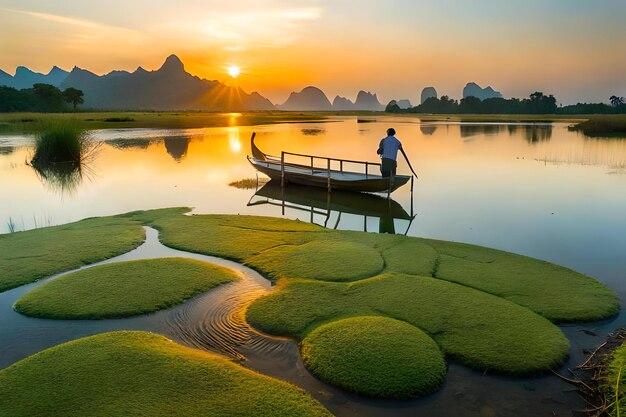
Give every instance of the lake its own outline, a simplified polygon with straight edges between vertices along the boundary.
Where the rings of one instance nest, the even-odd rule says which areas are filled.
[[[370,123],[358,123],[356,117],[334,117],[327,121],[238,127],[236,114],[231,115],[231,127],[179,130],[135,129],[91,131],[91,135],[100,145],[79,176],[66,183],[39,175],[25,163],[32,155],[32,136],[0,136],[0,233],[65,223],[83,218],[161,207],[192,206],[194,213],[254,214],[299,219],[341,229],[393,232],[483,245],[548,260],[594,276],[615,290],[623,301],[626,296],[626,139],[588,138],[577,132],[569,132],[567,123],[473,123],[439,122],[420,123],[418,119],[378,115]],[[229,183],[257,175],[247,160],[252,132],[257,132],[256,145],[273,156],[285,151],[377,162],[376,149],[387,128],[393,126],[419,176],[412,193],[409,184],[393,193],[391,205],[377,196],[352,196],[341,193],[310,192],[294,186],[285,189],[259,184],[259,190],[234,188]],[[439,394],[407,404],[371,402],[350,396],[323,401],[332,411],[347,415],[377,415],[378,408],[407,416],[416,410],[439,410],[444,401],[458,401],[470,415],[489,415],[492,409],[509,416],[523,409],[542,414],[555,409],[559,415],[585,406],[568,385],[553,377],[525,379],[485,377],[452,364],[446,386]],[[608,331],[624,323],[624,313],[611,321],[562,328],[572,343],[572,357],[566,366],[575,366],[584,357],[583,350],[595,346]],[[501,396],[507,397],[517,408],[507,411]],[[399,161],[399,173],[409,173],[405,161]],[[600,336],[584,334],[581,329],[591,329]],[[450,416],[460,411],[451,406]]]

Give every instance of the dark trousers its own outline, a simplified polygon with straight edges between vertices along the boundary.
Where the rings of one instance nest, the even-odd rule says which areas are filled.
[[[396,175],[396,171],[397,163],[395,160],[387,158],[382,158],[381,169],[381,173],[383,177],[388,177],[392,175],[394,176]]]

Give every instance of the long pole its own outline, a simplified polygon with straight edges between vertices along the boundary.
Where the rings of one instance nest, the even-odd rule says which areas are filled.
[[[404,157],[411,171],[415,177],[416,178],[418,178],[418,176],[414,170],[403,148],[400,148],[400,150]]]

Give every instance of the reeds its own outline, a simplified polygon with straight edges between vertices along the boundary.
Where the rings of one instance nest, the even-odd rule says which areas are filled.
[[[620,116],[597,116],[578,124],[571,129],[581,131],[588,136],[613,136],[626,137],[626,116]]]
[[[78,120],[72,119],[41,120],[35,141],[35,153],[30,164],[34,166],[44,167],[52,164],[74,164],[79,165],[83,159],[93,148],[93,142]]]

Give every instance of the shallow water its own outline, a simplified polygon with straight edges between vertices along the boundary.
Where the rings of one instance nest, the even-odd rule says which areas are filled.
[[[197,213],[235,213],[286,216],[342,229],[377,231],[393,229],[399,233],[428,237],[474,243],[545,259],[589,274],[606,283],[626,299],[626,271],[626,140],[591,139],[567,130],[566,124],[485,124],[431,123],[421,125],[413,120],[388,118],[375,123],[357,124],[355,118],[340,118],[328,123],[291,124],[187,130],[106,130],[92,133],[102,143],[97,154],[83,172],[83,181],[68,188],[41,178],[24,163],[32,152],[28,136],[0,137],[0,231],[7,231],[9,220],[17,230],[67,222],[86,217],[159,207],[192,206]],[[249,281],[229,299],[227,286],[219,287],[176,308],[136,318],[98,321],[58,321],[26,318],[10,310],[13,301],[37,283],[0,293],[0,368],[51,345],[95,333],[119,329],[140,329],[158,332],[190,346],[209,348],[236,358],[246,357],[245,365],[303,386],[337,415],[553,415],[568,415],[586,405],[569,385],[550,375],[534,379],[484,376],[452,363],[445,386],[439,393],[422,400],[407,402],[371,401],[337,391],[312,378],[301,365],[295,344],[269,342],[265,339],[249,339],[234,329],[245,325],[234,312],[237,299],[255,296],[268,283],[260,277],[254,285]],[[289,191],[283,208],[281,197],[271,192],[235,189],[227,183],[256,175],[245,159],[251,132],[257,130],[257,145],[266,152],[276,154],[282,150],[376,161],[375,151],[382,132],[393,125],[420,177],[411,196],[408,185],[392,195],[398,207],[386,211],[375,197],[345,198],[336,193],[331,207],[320,196]],[[601,343],[601,336],[625,322],[624,313],[611,321],[562,328],[572,343],[572,357],[562,372],[582,361],[583,351]],[[591,329],[599,336],[590,336],[580,330]],[[405,217],[412,211],[417,215],[412,222]],[[307,211],[290,208],[296,202]],[[407,171],[406,165],[400,162],[400,171]]]

